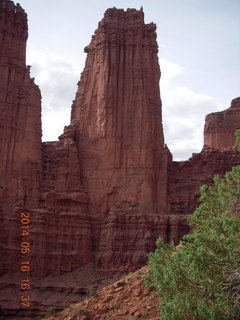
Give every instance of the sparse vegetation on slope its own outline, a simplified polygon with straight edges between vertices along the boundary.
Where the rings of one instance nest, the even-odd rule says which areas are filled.
[[[87,299],[78,304],[72,305],[55,315],[44,319],[53,320],[159,320],[159,299],[156,294],[156,293],[147,289],[144,284],[144,279],[147,272],[147,266],[136,272],[123,277],[123,278],[115,283],[97,291]]]
[[[215,177],[213,187],[203,186],[201,190],[201,205],[188,220],[194,231],[185,237],[177,250],[173,244],[164,244],[163,239],[158,239],[156,252],[149,254],[149,271],[147,277],[148,286],[154,287],[161,298],[160,304],[161,320],[240,320],[240,314],[240,166],[234,168],[222,178]],[[240,131],[237,131],[237,138],[240,142]]]

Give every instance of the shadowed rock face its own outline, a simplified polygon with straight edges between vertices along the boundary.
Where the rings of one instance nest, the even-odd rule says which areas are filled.
[[[25,64],[27,32],[27,17],[25,12],[18,4],[16,7],[12,1],[0,1],[0,11],[1,15],[0,26],[0,112],[0,119],[1,123],[0,130],[0,159],[1,163],[0,170],[1,181],[0,181],[3,198],[11,198],[11,203],[15,205],[38,206],[39,198],[39,190],[41,163],[41,97],[39,89],[34,83],[34,80],[30,78],[29,69]]]
[[[233,166],[240,164],[240,157],[234,145],[234,132],[240,125],[239,98],[233,100],[230,108],[222,112],[211,114],[206,117],[205,133],[205,145],[201,153],[195,154],[188,161],[174,162],[170,152],[164,144],[159,87],[160,72],[157,53],[156,27],[153,23],[144,24],[144,12],[133,9],[108,9],[93,36],[91,42],[85,49],[87,55],[86,64],[79,83],[77,94],[72,106],[71,122],[57,141],[41,143],[41,93],[30,77],[25,61],[27,34],[27,16],[23,9],[11,1],[0,0],[0,174],[0,216],[3,230],[0,234],[2,258],[0,268],[2,274],[17,273],[19,269],[18,256],[21,239],[19,233],[20,227],[19,210],[25,208],[31,212],[31,226],[29,239],[31,243],[31,275],[33,279],[56,276],[73,271],[91,262],[95,264],[96,270],[105,273],[125,272],[134,270],[146,263],[146,254],[154,248],[156,239],[161,236],[167,241],[177,242],[189,229],[186,223],[186,216],[192,213],[199,202],[199,187],[204,183],[211,184],[214,174],[223,174]],[[8,302],[12,299],[5,298],[3,305],[14,313],[19,306]],[[43,291],[38,291],[32,299],[38,304]],[[40,306],[45,310],[51,303],[51,299]],[[17,286],[10,289],[9,294],[16,295]],[[9,287],[9,282],[4,278],[3,290]]]
[[[94,229],[99,231],[96,246],[98,267],[114,269],[121,266],[141,265],[145,259],[146,247],[153,248],[155,241],[149,241],[149,237],[144,238],[144,233],[151,233],[154,222],[153,214],[157,215],[166,213],[166,178],[167,174],[168,150],[164,147],[159,86],[160,71],[157,56],[158,48],[156,40],[156,27],[153,23],[145,25],[143,12],[132,9],[126,10],[108,9],[94,34],[91,43],[84,49],[87,53],[86,65],[80,80],[77,94],[72,109],[72,123],[77,123],[76,134],[76,140],[79,150],[82,182],[88,190],[90,202],[90,215],[94,217],[97,222]]]
[[[80,184],[80,177],[78,151],[72,136],[73,128],[67,128],[58,142],[41,144],[41,96],[39,88],[34,84],[34,79],[30,78],[29,69],[25,62],[26,48],[26,43],[28,35],[27,16],[22,8],[11,1],[2,1],[0,3],[0,118],[0,214],[2,230],[0,236],[2,258],[0,266],[2,273],[16,272],[20,270],[18,261],[21,241],[21,227],[19,210],[23,208],[30,210],[31,216],[30,238],[32,259],[31,264],[31,275],[39,277],[69,271],[89,262],[91,258],[91,234],[89,218],[87,215],[88,197],[86,192]]]
[[[35,208],[39,206],[41,173],[42,169],[41,156],[41,96],[39,88],[34,84],[34,80],[29,76],[29,67],[25,65],[26,45],[26,41],[28,36],[27,25],[27,15],[19,5],[15,6],[12,1],[0,1],[0,211],[1,225],[0,242],[5,254],[1,257],[1,270],[8,271],[16,268],[16,262],[18,258],[19,238],[19,217],[16,212],[18,207],[24,207]]]

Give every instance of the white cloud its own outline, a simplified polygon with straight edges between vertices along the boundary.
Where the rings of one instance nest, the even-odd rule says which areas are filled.
[[[172,81],[178,76],[186,73],[186,70],[176,62],[172,62],[168,60],[160,58],[159,61],[161,69],[162,76],[161,83],[163,82],[163,84],[165,87],[170,86]]]
[[[43,141],[54,141],[58,140],[58,136],[62,134],[64,126],[68,125],[70,122],[70,114],[69,109],[71,108],[64,108],[66,109],[58,110],[53,110],[51,109],[44,112],[42,124],[43,137]]]
[[[27,57],[27,63],[32,66],[31,74],[35,77],[35,82],[39,85],[42,95],[42,117],[43,137],[43,141],[48,141],[57,140],[58,136],[62,134],[64,126],[69,124],[70,120],[71,102],[74,99],[77,88],[77,83],[80,76],[80,68],[77,67],[67,62],[60,56],[51,55],[36,51],[29,51]]]
[[[200,152],[203,145],[203,133],[205,116],[209,113],[217,110],[217,102],[211,97],[202,93],[195,92],[183,85],[179,84],[176,78],[179,76],[186,74],[186,70],[177,63],[168,61],[164,59],[160,59],[160,63],[162,72],[161,82],[161,95],[163,107],[163,122],[164,126],[165,140],[170,150],[173,154],[175,160],[184,160],[190,157],[193,152]]]

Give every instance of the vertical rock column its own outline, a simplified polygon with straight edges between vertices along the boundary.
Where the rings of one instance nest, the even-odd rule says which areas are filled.
[[[109,268],[130,264],[134,261],[135,266],[142,263],[146,256],[146,248],[154,244],[155,239],[152,235],[152,228],[154,215],[164,213],[166,209],[166,186],[168,151],[164,146],[159,86],[160,72],[158,61],[158,46],[156,40],[156,24],[144,24],[144,12],[133,9],[124,10],[112,8],[107,10],[94,35],[91,42],[85,49],[87,56],[86,64],[80,80],[77,94],[72,109],[72,122],[78,122],[78,132],[77,137],[81,169],[82,182],[89,192],[90,204],[90,212],[95,225],[94,229],[96,250],[100,269]],[[150,232],[144,241],[144,232]],[[135,239],[133,243],[127,242],[129,238]],[[120,245],[115,244],[120,241]]]
[[[96,31],[89,46],[84,49],[88,54],[86,62],[72,110],[72,121],[79,121],[79,148],[82,164],[82,174],[83,180],[88,187],[92,203],[97,203],[99,207],[95,208],[102,215],[116,204],[117,200],[137,205],[140,211],[153,211],[157,196],[157,174],[156,169],[159,165],[164,142],[161,118],[161,103],[159,89],[160,72],[157,55],[156,28],[155,24],[144,24],[143,12],[131,9],[126,11],[119,9],[108,9],[105,14]]]
[[[17,254],[13,253],[19,245],[19,232],[20,225],[19,218],[16,211],[19,207],[32,208],[37,207],[39,202],[39,196],[41,165],[41,95],[38,87],[34,84],[34,80],[30,78],[29,69],[26,65],[25,59],[26,49],[26,43],[28,35],[27,20],[27,16],[20,5],[14,5],[13,1],[0,0],[0,215],[3,229],[0,236],[0,242],[5,253],[2,264],[1,269],[8,271],[12,268],[17,268],[13,262],[17,259]]]

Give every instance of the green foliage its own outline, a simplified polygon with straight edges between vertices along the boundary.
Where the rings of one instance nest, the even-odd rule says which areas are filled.
[[[136,273],[138,275],[142,275],[144,273],[140,270],[137,270]]]
[[[120,305],[118,304],[116,304],[112,306],[112,310],[116,311],[120,309]]]
[[[78,318],[78,314],[75,312],[70,315],[71,319],[72,320],[77,320]]]
[[[80,315],[89,315],[90,313],[90,311],[86,309],[82,309],[81,311],[80,309]]]
[[[237,130],[235,133],[236,138],[236,142],[238,146],[238,150],[240,153],[240,130]]]
[[[87,296],[90,297],[97,295],[96,294],[96,288],[91,287],[91,288],[88,289]]]
[[[139,279],[137,280],[141,279],[141,275],[144,273],[140,270],[137,270],[136,273],[136,279]]]
[[[57,313],[56,306],[51,306],[49,307],[48,307],[47,311],[47,315],[50,316],[52,316],[56,314]]]
[[[162,239],[157,239],[157,250],[149,255],[149,271],[146,278],[147,286],[155,289],[161,298],[160,306],[161,320],[240,320],[240,314],[240,166],[234,168],[226,174],[224,178],[215,177],[213,187],[201,186],[201,204],[190,218],[189,222],[193,229],[192,233],[184,237],[179,247],[175,248],[173,244],[164,244]]]

